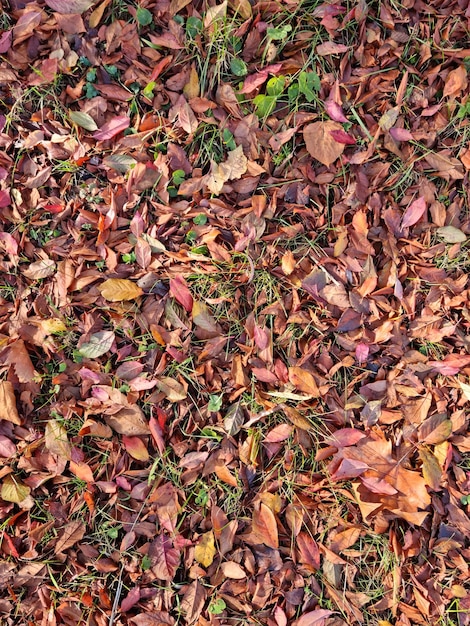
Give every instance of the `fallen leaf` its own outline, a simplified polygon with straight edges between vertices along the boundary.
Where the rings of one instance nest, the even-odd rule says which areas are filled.
[[[78,351],[81,356],[91,359],[95,359],[107,353],[111,348],[116,339],[114,333],[111,331],[101,331],[90,336],[89,341],[81,345]]]
[[[16,400],[13,386],[11,382],[3,380],[4,381],[0,381],[0,419],[14,423],[12,424],[20,425],[21,423],[16,404]]]
[[[426,210],[426,202],[424,197],[420,195],[420,197],[412,202],[408,207],[403,215],[401,224],[401,228],[406,228],[416,224],[419,220],[424,214]]]
[[[64,553],[69,548],[73,546],[84,537],[86,530],[86,525],[82,522],[78,520],[69,523],[65,526],[60,534],[54,549],[54,554]]]
[[[123,435],[130,436],[140,436],[150,434],[150,429],[140,408],[134,405],[122,409],[117,413],[113,415],[105,416],[105,420],[110,427],[117,432]]]
[[[144,443],[141,438],[128,436],[123,435],[122,440],[124,446],[129,455],[133,458],[139,461],[146,462],[150,459],[149,454],[147,447]]]
[[[93,133],[93,138],[99,141],[104,141],[112,138],[129,127],[130,123],[130,119],[126,116],[116,116],[106,123],[98,130]]]
[[[170,294],[184,307],[187,312],[191,312],[193,308],[193,298],[185,280],[183,276],[176,276],[170,280]]]
[[[139,297],[143,294],[143,290],[133,281],[126,279],[108,279],[99,285],[98,289],[103,297],[110,302],[117,302],[133,300]]]
[[[274,514],[270,508],[262,503],[253,511],[253,533],[260,542],[271,548],[279,548],[279,539],[276,519]]]
[[[64,14],[80,14],[88,10],[94,4],[96,0],[45,0],[45,2],[50,8],[59,13]]]
[[[206,568],[211,565],[217,552],[215,545],[214,534],[212,530],[203,534],[196,545],[194,551],[194,557],[196,561]]]
[[[18,504],[24,501],[28,497],[32,490],[11,474],[9,474],[4,478],[1,489],[0,496],[5,502],[10,502]]]
[[[445,242],[453,244],[456,243],[462,243],[467,240],[467,236],[464,232],[457,228],[450,225],[441,227],[436,230],[437,235],[442,238]]]
[[[238,146],[235,150],[230,151],[226,161],[219,164],[212,163],[211,173],[207,176],[206,183],[208,190],[217,196],[222,190],[224,183],[230,180],[238,180],[247,170],[248,164],[248,160],[243,153],[243,149],[242,146]]]
[[[46,423],[45,434],[45,444],[47,449],[52,453],[64,459],[69,460],[71,456],[71,447],[65,427],[56,419],[51,419]]]
[[[151,543],[148,553],[150,558],[152,571],[158,579],[166,581],[171,581],[173,580],[180,561],[180,555],[177,549],[173,547],[171,539],[167,535],[161,534]]]
[[[228,407],[224,419],[224,427],[226,431],[230,436],[234,436],[240,431],[243,424],[245,420],[245,416],[243,408],[240,401],[237,402]]]
[[[237,580],[241,580],[247,577],[245,570],[237,563],[233,561],[227,561],[222,563],[220,567],[223,574],[226,578],[236,579]]]
[[[321,609],[317,609],[303,614],[299,619],[292,622],[292,626],[324,626],[326,619],[334,612],[330,610]]]
[[[455,97],[460,95],[463,90],[467,88],[467,71],[464,65],[460,65],[459,67],[449,72],[446,78],[443,93],[444,98],[451,96]]]
[[[332,121],[325,121],[323,122],[316,122],[305,127],[303,132],[307,149],[311,156],[327,166],[331,165],[344,151],[344,144],[336,141],[331,135],[331,131],[342,131],[343,129],[339,123]]]
[[[207,592],[204,586],[198,580],[194,580],[188,587],[181,601],[181,609],[185,617],[185,621],[189,624],[193,624],[200,616],[207,598]]]

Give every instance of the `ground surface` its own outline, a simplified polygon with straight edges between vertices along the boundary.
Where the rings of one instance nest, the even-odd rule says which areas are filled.
[[[93,0],[8,1],[0,18],[0,486],[0,623],[7,625],[163,626],[177,624],[266,624],[270,626],[469,624],[470,448],[467,408],[470,399],[469,214],[469,15],[467,1],[415,2],[228,1],[224,2]]]

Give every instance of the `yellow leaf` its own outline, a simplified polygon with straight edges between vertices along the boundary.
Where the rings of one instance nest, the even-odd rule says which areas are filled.
[[[50,319],[44,319],[40,321],[40,326],[44,333],[48,335],[63,332],[67,330],[67,328],[63,321],[57,318],[52,318]]]
[[[194,556],[196,561],[204,567],[209,567],[212,563],[216,553],[214,534],[212,530],[208,532],[203,534],[199,542],[196,546]]]
[[[30,494],[31,490],[28,486],[23,484],[19,480],[15,479],[13,475],[10,474],[6,476],[2,485],[0,496],[5,502],[19,503],[25,500]]]
[[[101,284],[98,289],[103,297],[110,302],[116,302],[127,301],[135,299],[142,295],[143,291],[137,284],[130,280],[126,279],[108,279]]]

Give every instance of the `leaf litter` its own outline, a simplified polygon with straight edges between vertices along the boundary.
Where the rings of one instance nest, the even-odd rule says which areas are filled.
[[[0,523],[0,615],[4,624],[90,624],[90,626],[256,623],[272,626],[470,624],[470,446],[467,405],[470,400],[468,144],[468,36],[463,3],[432,4],[285,2],[123,2],[119,0],[12,0],[0,15],[0,264]]]

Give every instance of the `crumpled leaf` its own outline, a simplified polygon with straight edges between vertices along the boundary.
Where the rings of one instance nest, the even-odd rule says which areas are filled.
[[[126,279],[108,279],[102,283],[97,287],[103,297],[110,302],[119,302],[132,300],[137,298],[143,294],[143,290],[133,281]]]
[[[211,172],[206,179],[206,184],[209,191],[215,195],[219,195],[222,190],[224,183],[230,180],[238,180],[247,171],[248,165],[248,160],[243,153],[243,149],[242,146],[238,146],[235,150],[230,151],[226,161],[217,165],[213,162]]]
[[[315,122],[306,126],[303,132],[307,149],[311,156],[327,166],[331,165],[344,151],[345,144],[337,142],[331,134],[331,131],[342,131],[343,127],[339,123],[332,121],[324,121],[322,122]]]

